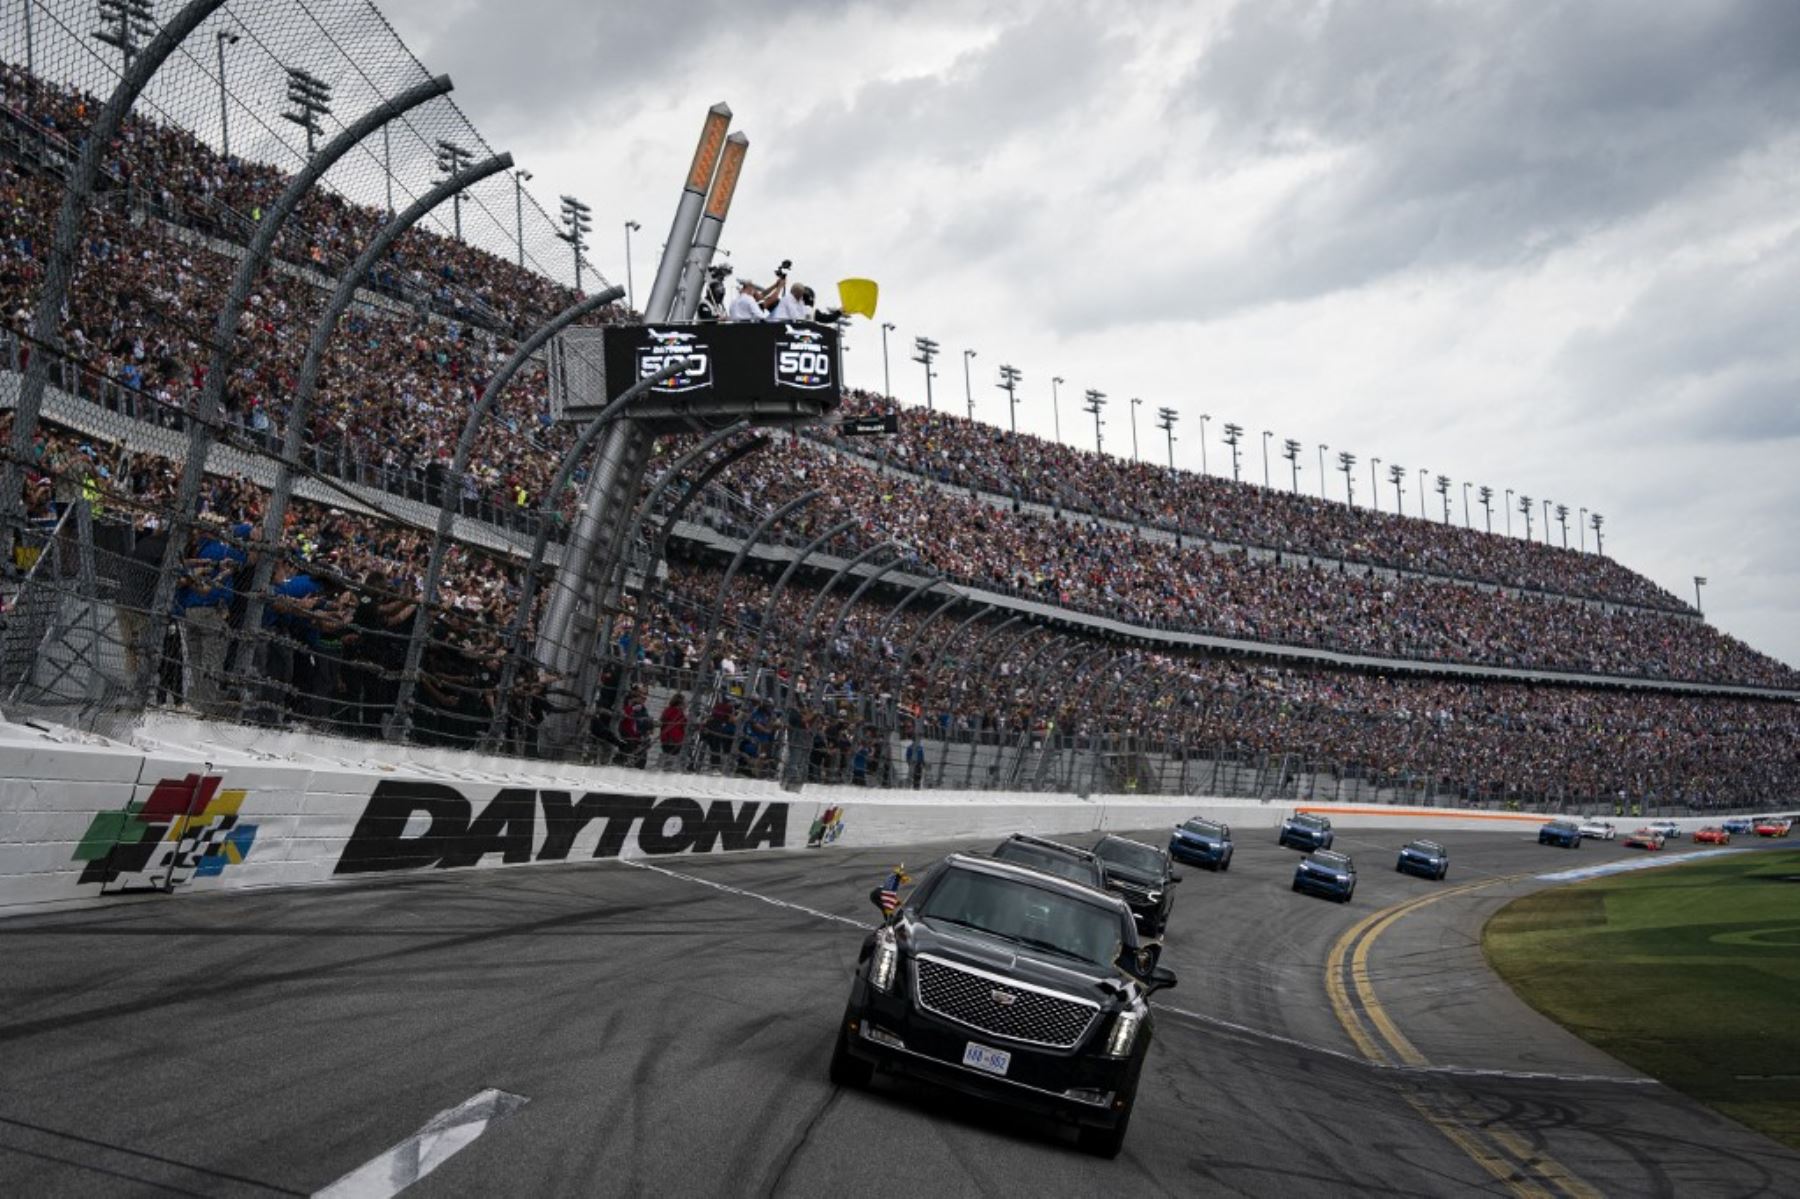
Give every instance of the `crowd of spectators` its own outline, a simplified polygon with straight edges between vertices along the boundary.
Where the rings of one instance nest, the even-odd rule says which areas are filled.
[[[725,482],[748,498],[751,511],[766,510],[815,488],[824,492],[792,526],[796,540],[850,518],[857,522],[856,543],[870,546],[889,538],[909,547],[922,562],[958,581],[1147,626],[1372,656],[1666,680],[1732,682],[1785,687],[1800,685],[1800,674],[1701,621],[1671,612],[1577,602],[1405,574],[1369,574],[1297,559],[1157,540],[1065,512],[1060,518],[947,492],[904,472],[884,472],[861,457],[833,453],[804,438],[790,438],[732,469]]]
[[[831,439],[840,448],[943,483],[1209,539],[1280,551],[1686,613],[1693,610],[1669,592],[1602,555],[1487,532],[1455,523],[1349,506],[1298,491],[1269,488],[1079,449],[1026,434],[1017,434],[946,412],[908,410],[900,414],[900,435],[888,444],[850,437]],[[848,395],[844,411],[852,414],[886,410],[888,403],[870,392]],[[1436,493],[1426,501],[1434,514],[1442,510]],[[1474,507],[1471,521],[1485,521],[1481,508]]]
[[[62,331],[66,354],[93,375],[114,382],[108,394],[132,415],[171,425],[192,409],[205,382],[215,318],[238,264],[190,236],[193,230],[231,234],[221,214],[258,214],[277,197],[284,178],[270,168],[219,156],[194,138],[150,121],[129,120],[106,163],[112,187],[90,211]],[[485,251],[415,228],[400,239],[372,281],[430,301],[417,306],[358,304],[343,318],[328,346],[304,441],[309,458],[340,473],[425,497],[447,468],[465,417],[520,329],[532,329],[577,298],[574,293]],[[261,273],[239,326],[233,373],[224,386],[222,418],[253,444],[280,444],[310,331],[326,302],[316,274],[279,268]],[[527,369],[503,392],[491,434],[479,443],[457,501],[490,514],[536,505],[572,437],[547,419],[547,385],[542,369]],[[59,174],[0,162],[0,311],[16,334],[29,330],[63,182]],[[383,216],[316,189],[286,225],[277,250],[288,266],[339,267],[374,233]],[[0,67],[0,86],[15,136],[24,121],[75,142],[93,103],[77,94],[24,85],[21,71]],[[611,307],[590,319],[603,323],[621,315]]]
[[[573,701],[531,663],[528,621],[509,689],[501,688],[522,581],[514,564],[458,546],[424,655],[410,735],[428,743],[534,752],[533,730],[556,705],[586,707],[592,746],[624,765],[674,765],[688,746],[695,766],[762,775],[794,770],[816,779],[877,783],[908,777],[890,730],[998,746],[1128,743],[1143,752],[1266,755],[1326,776],[1437,782],[1467,796],[1542,795],[1711,806],[1747,803],[1800,786],[1800,704],[1493,682],[1458,682],[1370,672],[1274,667],[1234,657],[1148,652],[1030,625],[990,638],[996,615],[948,639],[967,611],[959,608],[930,623],[939,599],[920,600],[895,613],[892,595],[849,603],[849,587],[823,599],[800,577],[771,602],[771,579],[754,569],[740,575],[720,609],[717,562],[675,561],[666,584],[636,598],[617,624],[613,658],[595,695]],[[214,478],[207,491],[157,678],[158,699],[212,715],[270,723],[299,720],[331,732],[378,738],[394,711],[429,538],[367,514],[298,500],[292,509],[261,635],[247,637],[244,622],[265,492],[243,479]],[[51,522],[59,505],[86,504],[95,520],[103,577],[115,581],[122,644],[143,627],[175,480],[169,462],[96,444],[47,426],[26,483],[35,520]]]
[[[1648,582],[1606,559],[1073,451],[940,414],[906,413],[884,475],[865,459],[792,444],[748,462],[728,484],[769,503],[823,481],[832,500],[813,515],[857,516],[867,536],[894,536],[917,546],[926,561],[955,578],[1155,626],[1379,656],[1664,679],[1794,685],[1795,673],[1695,620]],[[495,327],[435,311],[401,314],[364,305],[343,322],[331,343],[304,443],[313,462],[363,478],[369,471],[421,498],[495,516],[535,509],[570,437],[547,422],[541,371],[510,386],[456,496],[444,496],[443,476],[463,419],[511,342]],[[205,380],[209,320],[235,263],[128,208],[102,203],[94,212],[63,335],[72,357],[139,396],[152,417],[185,411]],[[254,442],[282,434],[305,339],[323,301],[320,287],[297,273],[265,272],[240,328],[241,352],[225,390],[226,418]],[[109,163],[115,177],[156,189],[163,210],[205,215],[269,203],[281,180],[271,169],[221,159],[194,138],[151,122],[129,122]],[[388,268],[440,288],[443,309],[499,311],[514,325],[540,319],[571,296],[512,264],[438,236],[414,230]],[[0,182],[10,235],[0,256],[0,299],[17,329],[29,321],[45,229],[59,197],[59,179],[8,165]],[[1199,537],[1277,547],[1287,560],[1168,544],[1077,519],[1056,520],[946,495],[920,477],[1053,503],[1066,515],[1095,513],[1179,528]],[[296,216],[285,251],[302,262],[338,260],[381,216],[324,196]],[[1666,608],[1668,612],[1571,604],[1410,576],[1376,578],[1303,562],[1305,554],[1366,561]],[[85,99],[21,85],[9,68],[7,101],[59,135],[78,135]]]
[[[1006,658],[949,662],[941,673],[903,650],[924,615],[911,611],[883,628],[884,605],[862,603],[802,661],[804,588],[783,595],[768,633],[758,625],[767,583],[746,577],[709,661],[697,660],[718,576],[693,566],[621,636],[623,660],[594,697],[570,697],[532,665],[516,565],[459,546],[452,552],[419,679],[412,735],[471,745],[492,734],[524,753],[543,714],[560,705],[589,709],[593,735],[631,764],[681,755],[684,745],[750,773],[772,769],[766,737],[805,738],[812,777],[889,778],[888,743],[869,714],[885,698],[936,736],[1020,737],[1124,729],[1171,744],[1213,744],[1489,785],[1716,798],[1794,782],[1795,705],[1251,666],[1235,659],[1115,650],[1096,669],[1094,686],[1059,693],[1053,672],[1072,661],[1059,653],[1028,677]],[[811,487],[825,491],[787,530],[803,538],[850,517],[857,547],[892,537],[947,578],[1150,626],[1381,656],[1639,677],[1795,686],[1797,674],[1690,617],[1679,602],[1611,560],[1088,454],[939,414],[902,413],[902,434],[872,462],[868,443],[784,439],[723,477],[750,507],[713,513],[740,524]],[[298,501],[289,516],[262,631],[242,628],[265,494],[245,479],[214,479],[204,500],[157,685],[164,699],[207,713],[376,735],[392,717],[429,542],[426,534],[358,512]],[[570,437],[547,422],[542,374],[514,381],[457,497],[443,494],[444,467],[469,409],[516,336],[575,298],[550,281],[451,239],[414,231],[379,270],[377,287],[421,302],[358,305],[337,329],[303,442],[312,460],[340,473],[375,470],[428,498],[494,513],[536,507]],[[240,236],[282,185],[277,171],[220,157],[180,131],[132,120],[106,161],[113,188],[92,211],[62,330],[68,356],[128,398],[131,417],[174,424],[205,384],[212,320],[236,263],[191,235]],[[172,464],[45,423],[27,468],[27,516],[42,527],[78,503],[98,517],[97,549],[112,556],[123,627],[139,619],[175,490]],[[324,302],[315,277],[280,268],[262,273],[240,329],[225,418],[245,446],[269,445],[283,434],[306,337]],[[0,163],[0,309],[16,336],[29,329],[61,179],[25,157]],[[309,199],[280,244],[286,261],[330,272],[372,233],[383,216],[326,194]],[[10,118],[73,145],[92,102],[36,86],[5,66],[0,81]],[[1622,604],[1615,607],[1293,561],[1318,556]],[[695,707],[650,705],[633,660],[691,690]],[[939,483],[1054,506],[1056,518],[945,491]],[[1184,533],[1182,546],[1094,522],[1096,515]],[[778,698],[714,685],[776,678]],[[1280,556],[1213,551],[1211,540],[1269,548]]]

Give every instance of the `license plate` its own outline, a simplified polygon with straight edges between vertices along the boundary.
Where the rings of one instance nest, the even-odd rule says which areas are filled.
[[[1010,1065],[1010,1053],[971,1042],[966,1045],[962,1061],[963,1065],[1004,1077]]]

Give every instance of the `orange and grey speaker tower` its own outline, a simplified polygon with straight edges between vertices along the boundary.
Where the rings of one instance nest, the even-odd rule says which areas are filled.
[[[643,311],[646,322],[657,322],[680,318],[674,307],[682,276],[700,221],[707,194],[726,144],[732,111],[725,103],[718,103],[709,110],[691,165],[651,291]]]
[[[692,320],[696,316],[705,287],[706,273],[716,253],[722,228],[730,208],[748,146],[748,138],[741,132],[734,132],[727,139],[717,172],[713,179],[697,234],[687,257],[671,319]]]

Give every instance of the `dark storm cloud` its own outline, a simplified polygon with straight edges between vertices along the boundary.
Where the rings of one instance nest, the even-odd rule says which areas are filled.
[[[1800,104],[1800,6],[1784,0],[1725,4],[1562,3],[1530,5],[1444,4],[1415,0],[1276,0],[1239,6],[1171,97],[1176,115],[1208,124],[1205,156],[1218,172],[1299,154],[1332,155],[1331,165],[1265,214],[1251,261],[1188,265],[1163,285],[1173,298],[1194,285],[1189,270],[1207,267],[1205,317],[1242,305],[1309,298],[1417,269],[1522,264],[1679,195],[1695,181],[1792,125]]]
[[[471,94],[497,138],[541,130],[546,123],[572,126],[598,106],[624,119],[641,105],[663,102],[672,94],[742,92],[749,88],[784,89],[789,82],[774,74],[759,52],[791,21],[829,20],[854,6],[841,0],[687,0],[677,4],[585,4],[562,0],[476,0],[470,3],[446,3],[442,0],[387,0],[383,5],[432,69],[449,71]],[[908,6],[897,2],[891,11],[900,16]],[[745,64],[751,51],[759,55],[753,64]]]
[[[1571,338],[1556,369],[1583,398],[1587,419],[1623,418],[1628,439],[1643,410],[1662,404],[1676,414],[1676,428],[1685,441],[1762,442],[1800,437],[1800,315],[1792,301],[1800,291],[1800,235],[1791,235],[1746,263],[1707,261],[1665,271],[1609,328]],[[1666,438],[1672,429],[1656,424],[1646,431],[1654,438]]]

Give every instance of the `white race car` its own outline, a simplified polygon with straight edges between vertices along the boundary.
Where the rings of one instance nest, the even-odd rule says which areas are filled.
[[[1682,834],[1680,827],[1673,820],[1663,820],[1650,823],[1649,827],[1658,832],[1667,840],[1678,839]]]
[[[1585,839],[1598,839],[1608,841],[1614,840],[1616,836],[1616,828],[1612,823],[1600,820],[1593,819],[1581,822],[1579,826],[1580,835]]]

